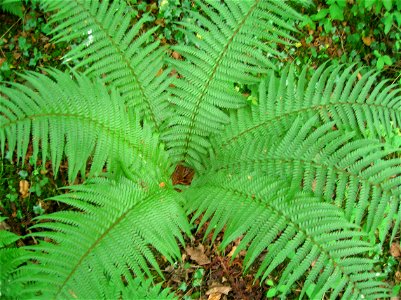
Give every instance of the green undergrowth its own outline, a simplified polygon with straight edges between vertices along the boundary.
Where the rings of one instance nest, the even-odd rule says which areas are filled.
[[[332,63],[355,63],[359,66],[365,65],[373,67],[382,72],[382,78],[387,78],[393,81],[401,82],[401,0],[315,0],[315,5],[304,11],[307,19],[299,25],[302,37],[297,45],[287,50],[297,64],[309,63],[313,65],[318,65],[328,60]]]

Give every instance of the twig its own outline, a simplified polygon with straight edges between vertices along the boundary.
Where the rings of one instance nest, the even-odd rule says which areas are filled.
[[[0,38],[0,40],[3,39],[3,38],[15,25],[21,21],[21,18],[19,18],[14,24],[9,27],[6,31]],[[7,57],[6,56],[2,49],[0,47],[1,54],[2,52],[3,57]]]
[[[13,25],[12,24],[8,30],[7,28],[7,30],[0,38],[1,39],[12,29],[15,25],[21,21],[21,18],[19,18]]]

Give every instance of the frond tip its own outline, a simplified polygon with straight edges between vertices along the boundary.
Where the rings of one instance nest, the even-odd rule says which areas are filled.
[[[1,92],[5,97],[0,96],[0,153],[4,156],[7,143],[9,153],[16,150],[17,160],[24,160],[31,140],[33,148],[32,158],[34,163],[37,161],[40,151],[43,164],[50,158],[56,174],[64,155],[68,158],[68,175],[71,183],[75,178],[80,170],[84,177],[87,161],[91,160],[91,175],[99,174],[107,162],[109,168],[119,160],[125,161],[128,165],[144,151],[143,141],[139,142],[143,133],[137,120],[128,114],[119,93],[114,90],[110,92],[101,82],[89,80],[86,76],[74,73],[75,80],[68,74],[52,69],[47,71],[51,77],[36,73],[29,72],[21,77],[27,81],[26,85],[15,83],[9,88],[1,86]]]
[[[177,239],[183,244],[182,230],[189,234],[189,227],[180,203],[179,196],[175,191],[166,187],[162,189],[149,186],[146,174],[143,174],[142,183],[138,185],[124,177],[117,181],[102,178],[94,179],[83,185],[72,187],[71,193],[58,196],[53,199],[75,207],[76,211],[65,211],[37,217],[38,224],[32,227],[42,231],[30,234],[39,240],[46,239],[37,245],[24,247],[32,251],[27,256],[35,262],[22,267],[13,279],[16,282],[25,282],[24,288],[20,293],[21,298],[29,298],[33,295],[41,295],[42,299],[63,298],[100,299],[116,290],[129,294],[125,287],[125,281],[131,282],[130,277],[135,276],[144,281],[145,277],[153,277],[152,268],[163,277],[151,248],[156,249],[171,262],[180,258],[180,254]]]
[[[169,113],[166,90],[173,78],[168,76],[170,71],[166,68],[162,73],[166,49],[159,46],[160,41],[153,41],[152,36],[157,27],[143,33],[143,25],[152,18],[146,14],[132,26],[132,16],[135,10],[123,0],[103,1],[95,0],[40,0],[46,11],[52,12],[50,24],[57,24],[53,32],[57,41],[72,42],[78,46],[66,54],[64,62],[74,62],[76,70],[84,69],[85,74],[92,78],[98,78],[108,86],[112,86],[120,92],[124,102],[134,109],[141,119],[145,119],[153,128],[158,129],[162,121],[168,117]]]
[[[307,273],[301,297],[307,287],[314,286],[313,291],[308,291],[313,299],[321,299],[326,292],[330,292],[332,300],[341,295],[346,299],[355,299],[359,297],[374,298],[386,296],[389,291],[384,283],[375,279],[375,273],[372,273],[373,261],[363,257],[372,249],[369,243],[362,240],[364,233],[355,225],[346,220],[339,208],[307,193],[293,192],[290,184],[282,180],[274,180],[258,172],[235,175],[224,171],[214,173],[207,173],[198,180],[188,192],[189,213],[195,212],[194,219],[202,215],[201,225],[209,221],[206,235],[214,229],[214,238],[225,227],[224,236],[221,247],[225,248],[229,243],[242,236],[241,241],[235,251],[234,255],[247,248],[244,264],[246,269],[255,262],[258,256],[265,253],[256,276],[266,279],[273,270],[279,271],[279,266],[286,265],[278,283],[283,298],[292,290],[296,281]]]
[[[203,0],[195,2],[201,7],[203,14],[192,12],[193,16],[203,26],[196,26],[191,23],[183,23],[187,37],[193,42],[193,46],[181,45],[173,48],[184,57],[184,61],[174,60],[170,61],[182,78],[174,82],[175,87],[171,89],[173,96],[170,101],[174,105],[176,112],[167,122],[167,130],[163,137],[170,149],[173,159],[177,162],[183,161],[188,164],[200,169],[211,147],[208,139],[211,134],[220,132],[229,121],[225,110],[244,106],[246,102],[242,94],[234,89],[234,83],[241,83],[254,84],[258,82],[260,74],[265,74],[269,67],[275,66],[270,62],[269,55],[281,54],[269,46],[273,42],[285,43],[293,38],[288,33],[295,29],[287,22],[281,19],[285,15],[290,21],[302,18],[296,12],[281,1],[262,0],[226,1]]]

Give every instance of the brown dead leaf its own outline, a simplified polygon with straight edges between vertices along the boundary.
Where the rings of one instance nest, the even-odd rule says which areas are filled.
[[[174,59],[178,59],[177,60],[182,58],[180,54],[178,52],[174,51],[172,52],[172,56]]]
[[[187,254],[190,256],[191,260],[195,261],[196,262],[200,265],[205,265],[210,263],[211,262],[209,258],[205,255],[204,250],[204,246],[201,244],[199,244],[198,247],[195,248],[191,247],[187,247],[186,250]]]
[[[8,230],[12,228],[7,224],[7,223],[3,221],[4,222],[0,222],[0,230]]]
[[[160,77],[158,76],[162,75],[163,71],[163,68],[161,68],[161,70],[160,68],[156,74],[156,77]]]
[[[231,250],[228,254],[228,255],[226,256],[231,257],[233,256],[235,251],[237,247],[238,246],[233,246]]]
[[[1,67],[3,63],[8,59],[4,58],[0,58],[0,67]]]
[[[222,295],[223,294],[217,293],[213,293],[209,295],[208,300],[220,300]]]
[[[316,178],[315,178],[312,183],[312,191],[315,192],[317,182]]]
[[[395,276],[394,277],[397,283],[401,282],[401,271],[396,271]]]
[[[207,299],[208,300],[220,300],[221,298],[221,294],[217,293],[213,293],[212,295],[211,293]]]
[[[26,180],[21,180],[19,183],[19,191],[21,195],[22,198],[24,198],[28,197],[29,193],[29,182]]]
[[[391,256],[396,257],[401,257],[401,249],[399,244],[397,243],[392,243],[390,247],[390,252]]]
[[[155,22],[156,25],[160,25],[161,27],[165,27],[165,19],[156,19]]]
[[[210,288],[206,293],[206,295],[218,294],[222,295],[221,294],[229,295],[228,294],[232,289],[231,287],[227,286],[217,286]]]
[[[21,57],[21,53],[17,52],[14,52],[13,55],[14,59],[17,60]]]
[[[368,36],[366,37],[362,37],[362,40],[365,45],[370,46],[372,42],[374,39],[372,36]]]
[[[361,80],[362,78],[362,76],[360,72],[358,72],[357,76],[358,80]]]

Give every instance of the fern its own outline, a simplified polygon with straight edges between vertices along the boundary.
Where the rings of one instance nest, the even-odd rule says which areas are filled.
[[[0,0],[0,9],[8,13],[12,14],[21,18],[23,17],[23,9],[22,4],[23,6],[23,0]]]
[[[0,264],[1,268],[0,279],[0,297],[11,294],[12,290],[9,283],[12,279],[12,275],[19,266],[20,265],[25,262],[22,258],[26,252],[23,248],[19,248],[13,247],[14,243],[19,240],[20,237],[8,231],[4,230],[0,230]],[[13,289],[22,288],[22,285],[15,284],[17,285],[13,285]],[[0,216],[0,222],[5,222],[6,218]]]
[[[139,20],[134,26],[130,26],[133,9],[121,0],[112,1],[82,0],[74,0],[66,2],[61,0],[42,0],[43,7],[48,11],[55,11],[50,24],[60,24],[52,31],[55,35],[53,39],[59,42],[63,41],[70,42],[76,39],[84,40],[79,45],[68,53],[65,58],[65,62],[74,61],[76,69],[84,68],[87,76],[101,79],[106,84],[118,89],[126,103],[135,108],[135,112],[146,119],[150,124],[158,129],[164,119],[168,117],[166,106],[168,105],[166,90],[172,79],[168,77],[169,69],[164,70],[160,75],[163,65],[165,49],[159,47],[159,42],[148,42],[155,28],[141,35],[142,25],[151,19],[146,16]]]
[[[352,88],[346,88],[349,92],[339,93],[338,89],[343,87],[350,73],[350,68],[340,73],[341,67],[334,68],[330,67],[318,69],[307,87],[304,87],[306,70],[301,74],[297,86],[293,70],[283,74],[279,80],[272,76],[261,84],[259,91],[260,105],[251,109],[244,109],[231,114],[231,126],[226,129],[225,134],[219,135],[213,141],[220,160],[211,162],[211,167],[218,169],[227,169],[233,172],[259,170],[269,175],[292,179],[292,187],[309,191],[343,208],[347,219],[361,225],[362,218],[366,215],[366,231],[373,233],[387,212],[388,206],[394,214],[400,205],[401,179],[399,169],[401,158],[390,159],[389,156],[397,157],[400,149],[392,145],[389,140],[382,141],[378,139],[383,128],[390,134],[395,128],[399,128],[401,112],[399,89],[382,88],[385,81],[376,86],[368,97],[366,91],[361,91],[369,77],[369,72]],[[365,138],[367,128],[371,128],[372,138]]]
[[[90,159],[91,165],[91,175],[98,174],[102,171],[105,163],[111,168],[120,161],[124,161],[129,167],[135,161],[145,161],[144,151],[150,154],[150,150],[144,150],[140,142],[146,134],[146,130],[139,132],[139,119],[126,113],[124,104],[120,95],[115,90],[110,93],[99,81],[91,82],[87,77],[77,74],[75,82],[68,75],[56,70],[47,70],[52,79],[40,74],[32,73],[22,76],[30,85],[12,84],[10,88],[2,88],[1,92],[9,98],[0,100],[0,138],[1,152],[4,156],[6,141],[8,146],[8,151],[13,152],[16,148],[17,160],[25,158],[31,134],[33,147],[32,161],[36,162],[41,148],[43,164],[51,156],[53,169],[56,173],[64,154],[68,160],[68,175],[72,183],[80,170],[85,177],[86,162]],[[163,176],[169,177],[169,171],[167,166]],[[151,148],[156,151],[159,147]]]
[[[170,60],[170,62],[183,78],[174,82],[175,86],[171,91],[173,95],[171,101],[175,106],[176,110],[173,116],[167,120],[167,129],[163,136],[175,161],[183,161],[200,169],[210,146],[208,135],[221,131],[229,119],[223,109],[238,108],[245,105],[244,97],[234,89],[234,83],[258,83],[257,75],[265,73],[267,66],[273,66],[268,57],[270,55],[281,55],[265,41],[286,43],[285,39],[294,40],[287,32],[294,29],[280,16],[286,15],[290,21],[301,17],[284,3],[277,1],[226,1],[222,4],[213,1],[197,1],[204,14],[193,13],[193,17],[200,22],[201,26],[195,26],[191,23],[182,23],[186,28],[187,36],[196,46],[179,45],[173,48],[185,57],[185,61]]]
[[[400,227],[401,200],[400,148],[390,139],[401,126],[400,88],[385,81],[377,82],[377,74],[350,66],[321,66],[309,77],[307,67],[286,66],[280,73],[270,59],[272,55],[283,55],[273,47],[274,42],[286,43],[293,41],[291,21],[302,18],[284,3],[270,0],[222,1],[197,0],[201,12],[191,12],[197,23],[180,22],[191,44],[173,46],[184,60],[167,59],[168,49],[150,41],[155,30],[142,31],[149,19],[147,15],[133,24],[131,18],[133,9],[123,1],[44,0],[40,3],[52,16],[56,41],[74,42],[77,46],[66,55],[65,62],[71,65],[72,71],[63,73],[54,69],[46,70],[47,75],[30,72],[21,75],[25,84],[9,83],[0,86],[0,154],[14,153],[17,161],[23,164],[32,143],[34,162],[51,160],[55,174],[64,158],[68,163],[68,176],[71,183],[79,175],[90,178],[82,185],[68,187],[69,192],[51,199],[69,205],[72,209],[38,217],[28,237],[34,237],[39,244],[17,248],[12,245],[19,237],[0,230],[1,294],[9,298],[71,298],[94,299],[174,298],[174,294],[151,281],[156,276],[163,277],[155,255],[162,255],[172,263],[180,258],[180,244],[191,234],[188,216],[200,221],[199,228],[207,225],[205,238],[211,233],[214,241],[220,232],[225,232],[220,247],[223,251],[235,239],[241,240],[233,256],[245,249],[244,272],[257,265],[256,278],[278,277],[278,287],[282,298],[288,297],[297,282],[303,281],[300,297],[321,298],[327,294],[332,299],[384,298],[390,295],[389,288],[374,269],[380,267],[372,258],[383,245],[374,239],[378,228],[393,239]],[[179,194],[169,181],[177,162],[195,167],[196,174],[193,185]],[[241,93],[234,88],[234,84],[248,84],[258,104],[248,105]],[[172,69],[178,70],[179,78],[168,76]]]
[[[285,260],[291,259],[283,272],[278,285],[284,296],[291,287],[305,272],[309,270],[301,295],[305,293],[305,289],[311,285],[315,285],[311,298],[320,299],[329,289],[333,289],[331,296],[333,300],[343,291],[342,297],[349,299],[364,296],[375,298],[386,296],[386,289],[381,281],[374,281],[375,273],[369,273],[373,266],[373,262],[357,255],[372,249],[369,243],[360,240],[363,235],[354,224],[346,221],[341,210],[337,207],[323,202],[307,193],[294,192],[289,183],[257,172],[238,175],[223,170],[204,174],[193,186],[187,196],[190,200],[189,212],[195,211],[194,220],[203,214],[201,225],[210,220],[206,234],[215,229],[213,238],[226,226],[221,247],[225,247],[234,240],[243,235],[242,239],[234,254],[237,254],[249,244],[244,262],[246,270],[264,250],[269,250],[262,261],[256,276],[262,276],[262,281]],[[367,281],[371,284],[365,287]]]
[[[50,242],[42,242],[35,246],[26,246],[26,250],[33,250],[28,255],[29,259],[37,261],[21,267],[17,275],[12,279],[16,282],[29,282],[22,291],[18,291],[18,297],[29,298],[39,294],[43,299],[58,298],[104,298],[113,286],[119,290],[125,289],[121,277],[129,279],[132,275],[131,270],[140,278],[153,276],[150,266],[162,275],[155,258],[150,249],[150,244],[170,261],[181,256],[175,237],[184,243],[181,230],[189,232],[187,222],[175,194],[171,188],[156,189],[151,184],[151,178],[148,179],[146,174],[141,174],[141,184],[136,184],[124,178],[117,181],[103,178],[95,179],[84,185],[71,187],[72,192],[55,198],[54,200],[74,206],[79,211],[67,211],[37,217],[38,222],[43,220],[31,229],[46,229],[29,235],[38,238],[49,238]],[[157,211],[153,210],[157,206]]]

